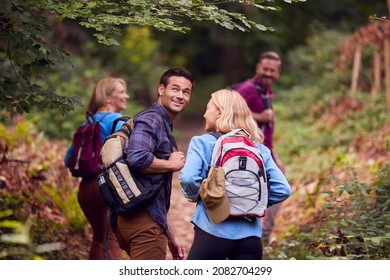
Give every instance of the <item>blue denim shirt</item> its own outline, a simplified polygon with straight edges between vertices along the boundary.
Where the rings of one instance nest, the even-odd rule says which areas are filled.
[[[205,134],[200,136],[196,136],[191,139],[188,150],[185,164],[181,172],[179,177],[183,193],[186,198],[190,198],[194,201],[198,201],[192,218],[192,222],[204,231],[217,237],[235,240],[253,236],[262,237],[262,231],[260,218],[257,218],[255,222],[249,222],[244,220],[232,219],[228,219],[217,224],[213,224],[209,217],[206,209],[202,201],[198,199],[198,191],[202,181],[207,177],[207,172],[210,166],[212,153],[216,140],[216,138],[210,134]],[[291,194],[291,189],[287,180],[275,163],[272,158],[270,150],[262,144],[257,144],[263,156],[266,169],[270,176],[270,186],[269,203],[274,204],[279,203],[288,198]]]
[[[134,121],[134,129],[126,145],[127,158],[126,159],[129,165],[135,173],[135,175],[145,186],[153,184],[164,184],[162,190],[156,198],[148,205],[147,210],[152,218],[167,231],[167,215],[170,205],[170,198],[172,186],[172,172],[148,174],[141,172],[152,163],[154,157],[165,160],[168,159],[173,150],[169,138],[167,131],[165,128],[164,120],[172,129],[172,122],[163,107],[157,103],[154,103],[151,108],[154,110],[147,110],[135,116]]]

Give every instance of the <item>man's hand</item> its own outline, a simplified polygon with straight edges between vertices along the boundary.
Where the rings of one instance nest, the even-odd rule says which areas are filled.
[[[186,251],[184,245],[181,244],[177,238],[173,239],[168,239],[168,246],[173,258],[173,260],[182,260],[186,258]]]
[[[273,121],[274,121],[274,111],[271,109],[266,109],[260,113],[252,113],[253,116],[255,120],[259,122],[266,123]]]
[[[184,246],[180,241],[174,225],[172,221],[171,220],[169,212],[167,218],[168,229],[167,233],[168,241],[168,247],[172,255],[174,261],[175,260],[183,260],[187,257],[186,252],[186,250]]]
[[[175,172],[180,170],[183,168],[185,161],[185,157],[183,152],[177,151],[178,152],[173,152],[167,160],[159,159],[155,157],[154,157],[153,161],[150,165],[150,166],[143,170],[142,172],[147,173],[154,173],[171,172]]]
[[[185,160],[185,156],[183,152],[177,151],[178,152],[173,152],[168,159],[168,160],[172,166],[172,171],[175,172],[181,170],[184,166]]]

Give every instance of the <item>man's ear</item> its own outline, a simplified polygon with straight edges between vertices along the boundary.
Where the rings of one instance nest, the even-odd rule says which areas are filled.
[[[163,95],[163,91],[165,90],[165,86],[162,84],[160,84],[158,88],[158,95],[159,97]]]

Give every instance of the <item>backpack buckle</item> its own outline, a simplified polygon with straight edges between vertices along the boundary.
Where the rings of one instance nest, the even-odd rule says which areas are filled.
[[[239,168],[240,170],[244,170],[246,169],[247,161],[247,157],[243,156],[240,156],[239,159]]]

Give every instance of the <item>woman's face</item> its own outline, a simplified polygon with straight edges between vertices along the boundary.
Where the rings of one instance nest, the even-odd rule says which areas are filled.
[[[111,111],[116,112],[120,112],[127,108],[127,101],[129,98],[128,94],[126,93],[124,85],[118,82],[116,82],[115,88],[113,92],[111,94],[108,99],[108,104],[110,108]]]
[[[205,131],[207,132],[211,132],[216,131],[216,121],[219,117],[220,113],[219,109],[218,109],[212,100],[211,98],[207,105],[205,115],[204,113],[205,125]]]

